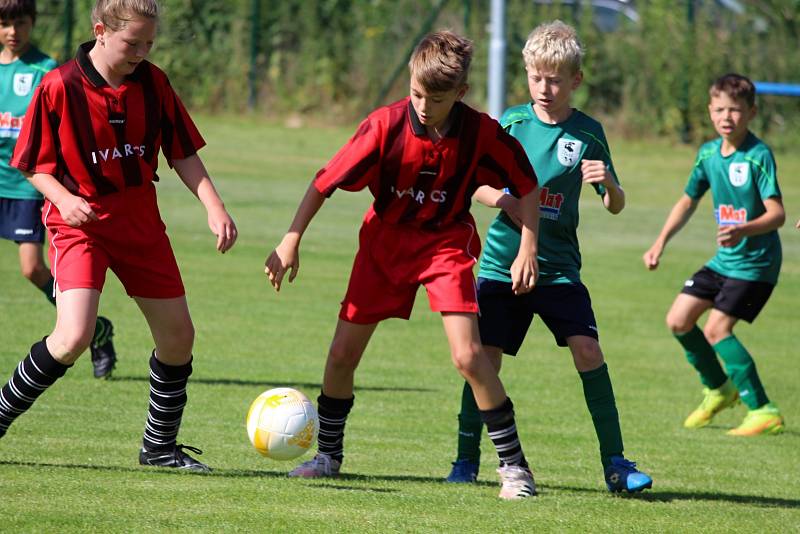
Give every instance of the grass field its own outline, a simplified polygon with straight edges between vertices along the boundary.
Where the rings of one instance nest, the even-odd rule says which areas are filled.
[[[343,477],[324,481],[289,480],[283,475],[298,462],[279,463],[261,458],[249,445],[244,426],[245,410],[261,390],[280,385],[297,387],[313,398],[318,394],[324,359],[355,250],[357,230],[369,196],[339,192],[327,203],[305,236],[299,279],[275,295],[263,275],[263,259],[281,237],[311,176],[349,135],[352,129],[288,129],[241,119],[206,118],[199,123],[210,145],[201,152],[240,228],[240,242],[228,255],[216,255],[202,208],[165,166],[159,186],[160,203],[182,270],[196,327],[195,366],[180,441],[202,448],[214,474],[200,476],[140,468],[136,459],[147,408],[147,359],[152,343],[143,319],[114,276],[109,277],[100,310],[114,321],[120,360],[113,381],[94,381],[88,354],[0,440],[0,532],[138,532],[257,531],[280,532],[697,532],[783,532],[800,530],[800,399],[797,395],[797,299],[800,294],[800,232],[792,227],[800,214],[800,155],[777,154],[788,218],[782,231],[784,262],[779,286],[755,326],[741,325],[736,332],[754,355],[769,395],[783,410],[789,428],[782,436],[735,440],[724,433],[744,417],[744,407],[722,413],[707,430],[686,431],[680,422],[700,400],[700,384],[664,324],[664,316],[683,280],[712,255],[714,224],[708,197],[692,221],[669,247],[658,272],[646,272],[640,260],[684,186],[694,155],[694,147],[626,142],[613,143],[615,162],[628,196],[628,208],[616,218],[606,213],[594,195],[584,195],[580,233],[584,280],[592,294],[604,349],[614,382],[628,456],[655,478],[653,490],[633,497],[616,497],[605,492],[592,425],[569,353],[556,347],[549,332],[537,321],[518,358],[506,360],[502,377],[517,407],[518,427],[541,493],[537,499],[511,503],[498,501],[493,448],[484,437],[483,469],[476,486],[442,484],[454,455],[456,419],[462,382],[451,364],[439,317],[430,312],[423,292],[410,321],[391,320],[380,326],[357,373],[356,405],[348,423]],[[15,245],[4,240],[0,245],[0,378],[4,382],[33,341],[50,332],[55,311],[18,273]],[[474,211],[483,230],[493,214],[478,206]]]

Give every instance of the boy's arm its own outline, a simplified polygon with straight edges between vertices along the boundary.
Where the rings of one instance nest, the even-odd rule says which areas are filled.
[[[667,243],[686,223],[695,211],[699,201],[690,197],[684,193],[682,197],[674,205],[659,235],[654,243],[650,248],[643,256],[644,265],[650,270],[655,270],[658,266],[660,257]]]
[[[598,184],[603,186],[605,190],[603,197],[603,202],[606,209],[613,214],[618,214],[625,208],[625,194],[621,187],[614,178],[606,163],[601,160],[582,160],[581,165],[583,183],[590,184]]]
[[[718,245],[724,247],[734,247],[745,237],[763,234],[776,230],[785,224],[785,211],[780,197],[771,197],[764,200],[764,204],[766,211],[760,216],[746,223],[739,225],[727,225],[718,227],[717,239]]]
[[[62,218],[67,224],[73,227],[78,227],[91,220],[98,220],[97,216],[87,201],[83,198],[72,194],[52,175],[44,173],[39,173],[31,174],[24,171],[24,174],[35,188],[46,198],[57,207]]]
[[[519,199],[507,193],[502,190],[496,189],[490,186],[480,186],[472,197],[479,202],[489,207],[497,208],[503,210],[512,220],[517,226],[522,227],[522,220],[520,214],[520,208]]]
[[[238,236],[238,232],[234,222],[226,210],[222,200],[215,188],[199,155],[195,154],[186,158],[172,160],[172,164],[178,175],[189,190],[199,199],[206,209],[208,218],[208,224],[213,234],[217,236],[216,250],[224,253],[233,246]]]
[[[538,186],[519,200],[521,224],[521,240],[518,254],[511,267],[512,289],[516,295],[529,292],[533,289],[539,274],[537,258],[537,248],[539,213],[539,197]]]
[[[268,276],[270,282],[276,291],[280,290],[282,280],[286,272],[291,269],[289,280],[290,284],[297,275],[299,268],[299,245],[302,237],[310,222],[323,204],[326,197],[320,193],[313,182],[312,182],[300,203],[290,227],[280,243],[270,254],[265,263],[265,272]]]

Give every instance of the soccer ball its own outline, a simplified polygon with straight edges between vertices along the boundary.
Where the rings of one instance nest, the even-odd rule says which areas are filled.
[[[290,388],[274,388],[261,393],[252,403],[247,414],[246,425],[249,438],[256,450],[263,455],[276,460],[289,460],[301,456],[315,443],[319,429],[319,422],[317,412],[311,401],[300,391]]]

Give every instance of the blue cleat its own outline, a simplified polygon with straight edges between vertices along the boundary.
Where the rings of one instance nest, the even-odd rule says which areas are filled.
[[[628,460],[621,456],[615,456],[610,459],[611,463],[605,470],[604,474],[606,483],[609,491],[616,493],[626,491],[629,493],[639,492],[652,487],[652,478],[646,474],[637,470],[635,463]]]
[[[479,463],[468,459],[461,459],[452,463],[453,466],[450,474],[447,476],[446,481],[450,483],[473,483],[476,481],[479,470]]]

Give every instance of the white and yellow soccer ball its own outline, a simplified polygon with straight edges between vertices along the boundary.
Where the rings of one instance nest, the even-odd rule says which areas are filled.
[[[263,455],[276,460],[290,460],[301,456],[315,444],[319,429],[319,421],[317,412],[312,402],[300,391],[290,388],[274,388],[261,393],[252,403],[247,414],[246,423],[249,439],[257,451]]]

